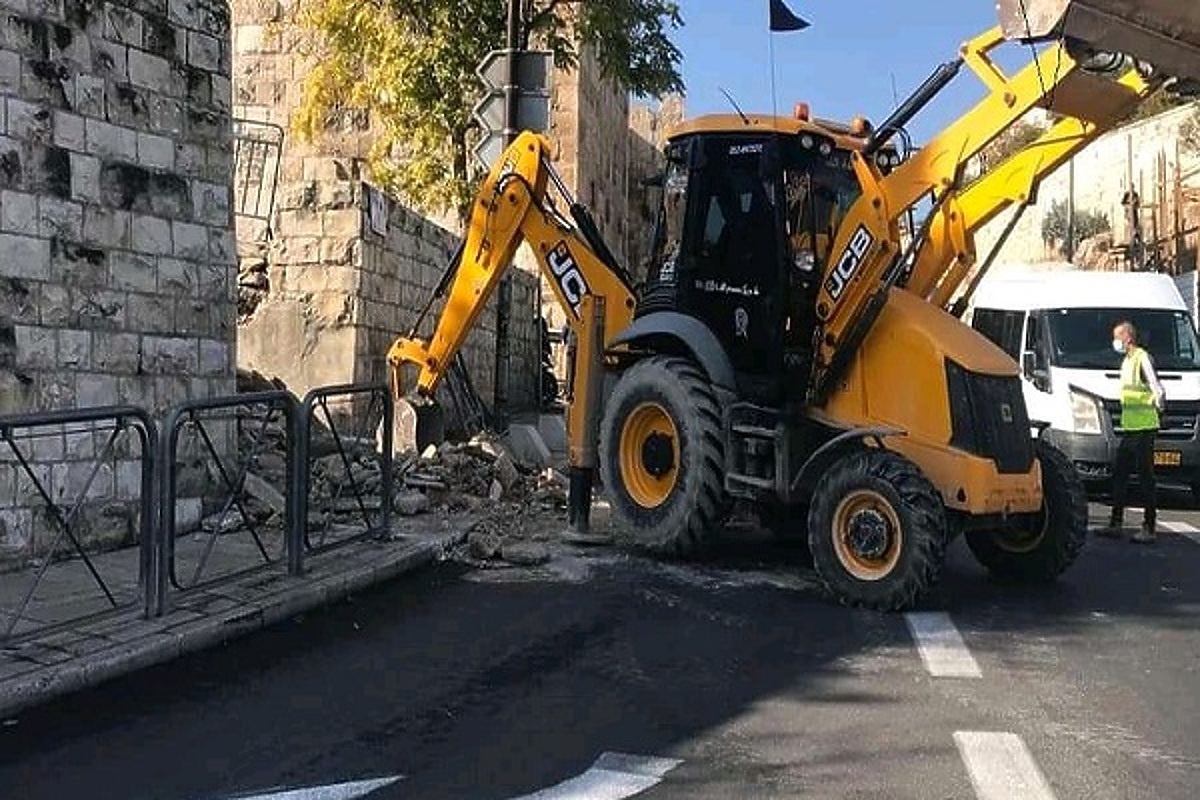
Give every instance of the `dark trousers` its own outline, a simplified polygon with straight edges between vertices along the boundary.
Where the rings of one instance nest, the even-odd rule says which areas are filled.
[[[1155,430],[1124,432],[1120,437],[1113,475],[1113,490],[1112,521],[1117,522],[1121,521],[1127,500],[1128,481],[1132,471],[1136,468],[1145,510],[1144,519],[1147,525],[1152,526],[1156,523],[1156,489],[1153,460]]]

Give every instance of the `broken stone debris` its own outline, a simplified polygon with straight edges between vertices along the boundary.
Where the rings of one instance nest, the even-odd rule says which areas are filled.
[[[565,517],[567,480],[560,471],[546,466],[540,456],[531,462],[516,457],[503,440],[482,434],[468,441],[427,447],[423,452],[397,455],[393,462],[392,511],[402,517],[470,512],[477,518],[461,555],[477,562],[503,561],[511,564],[536,565],[550,556],[543,542],[555,538]],[[361,523],[363,509],[373,516],[379,510],[382,469],[374,437],[353,437],[340,432],[337,440],[325,427],[315,425],[310,450],[309,523],[311,528]],[[256,525],[281,527],[286,508],[287,442],[284,417],[278,413],[265,422],[262,409],[244,413],[238,424],[240,453],[257,452],[249,464],[238,500]],[[223,499],[181,532],[192,530],[228,534],[245,531],[245,520],[235,506],[222,515]],[[285,384],[252,371],[238,374],[239,393],[286,390]],[[209,482],[219,490],[224,486],[214,464],[207,468]]]

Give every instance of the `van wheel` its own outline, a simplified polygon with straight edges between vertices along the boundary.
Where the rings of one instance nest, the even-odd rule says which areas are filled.
[[[1086,538],[1088,511],[1085,488],[1073,464],[1062,452],[1040,438],[1036,443],[1037,456],[1041,465],[1043,482],[1043,509],[1035,514],[1027,515],[1021,522],[999,530],[972,530],[965,533],[966,544],[976,559],[996,577],[1007,580],[1035,583],[1051,582],[1071,565],[1081,551]]]

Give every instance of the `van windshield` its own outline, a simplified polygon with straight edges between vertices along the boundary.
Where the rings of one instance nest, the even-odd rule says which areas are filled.
[[[1111,350],[1112,330],[1122,319],[1132,322],[1138,332],[1139,343],[1153,356],[1157,370],[1200,370],[1200,347],[1189,316],[1181,311],[1154,309],[1122,309],[1118,308],[1084,309],[1057,309],[1047,313],[1050,337],[1051,361],[1056,366],[1072,368],[1118,369],[1122,356]]]

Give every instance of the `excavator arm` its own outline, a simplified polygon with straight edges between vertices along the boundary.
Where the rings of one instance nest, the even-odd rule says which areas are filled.
[[[819,406],[828,399],[894,289],[901,288],[945,307],[967,279],[975,262],[974,232],[1010,205],[1032,203],[1040,180],[1115,124],[1161,82],[1144,79],[1129,61],[1104,54],[1091,65],[1076,60],[1062,41],[1035,53],[1027,65],[1010,78],[991,59],[991,52],[1008,40],[999,25],[963,45],[958,59],[945,64],[880,126],[861,153],[852,153],[852,161],[862,192],[839,227],[816,307],[818,323],[809,402]],[[885,177],[873,161],[876,152],[953,79],[965,64],[987,88],[986,97]],[[988,144],[1037,106],[1050,107],[1059,119],[1046,133],[973,182],[965,181],[966,167]],[[935,205],[905,253],[900,246],[899,219],[923,199],[932,196]],[[1117,77],[1101,75],[1100,63]]]
[[[596,461],[596,432],[604,346],[631,323],[635,303],[632,289],[600,240],[589,215],[572,198],[550,163],[550,144],[543,135],[523,131],[493,167],[476,196],[441,314],[430,338],[419,338],[416,329],[395,341],[386,356],[393,373],[393,391],[398,398],[407,395],[402,372],[407,364],[419,368],[414,390],[420,396],[431,399],[523,241],[530,246],[541,271],[565,313],[578,347],[567,406],[572,488],[572,513],[586,514],[586,508],[574,508],[590,496],[589,477]],[[569,206],[573,222],[556,210],[547,191],[551,182]]]

